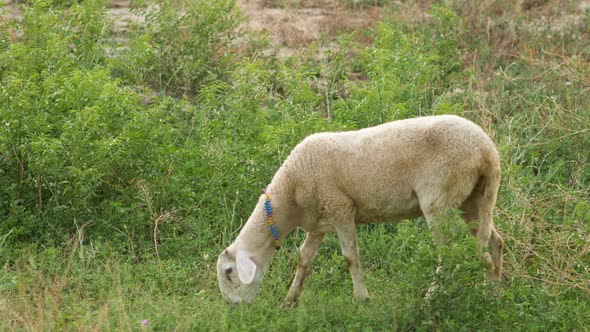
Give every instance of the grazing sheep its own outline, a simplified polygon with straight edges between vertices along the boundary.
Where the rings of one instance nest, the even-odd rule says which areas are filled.
[[[274,235],[280,240],[297,227],[306,231],[307,235],[299,250],[299,265],[285,301],[286,305],[296,303],[306,275],[326,232],[336,231],[340,241],[342,253],[348,265],[352,278],[355,298],[366,301],[370,297],[363,281],[357,245],[356,224],[380,221],[397,221],[424,215],[430,227],[436,222],[436,216],[452,208],[459,208],[465,221],[478,221],[478,227],[471,230],[481,248],[488,247],[489,251],[482,254],[488,269],[486,276],[492,280],[498,280],[501,274],[503,241],[492,224],[492,214],[500,181],[499,157],[493,142],[479,126],[461,117],[446,115],[401,120],[357,131],[314,134],[303,140],[292,152],[277,172],[266,190],[272,207],[272,222],[276,227],[274,232],[269,231],[266,204],[266,194],[261,196],[254,210],[235,241],[220,254],[217,264],[218,282],[223,295],[232,302],[250,302],[255,296],[261,284],[264,272],[276,249]]]

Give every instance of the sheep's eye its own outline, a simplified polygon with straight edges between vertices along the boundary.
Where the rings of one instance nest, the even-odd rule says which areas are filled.
[[[231,282],[232,280],[230,276],[231,272],[232,274],[233,269],[230,267],[226,269],[225,268],[226,278]]]

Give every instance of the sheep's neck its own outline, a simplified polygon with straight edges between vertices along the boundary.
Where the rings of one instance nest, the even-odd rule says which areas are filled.
[[[264,215],[265,217],[274,240],[273,243],[276,249],[279,250],[280,248],[280,241],[276,227],[274,224],[272,214],[272,206],[270,198],[270,196],[266,190],[263,191],[264,203]]]
[[[256,263],[262,266],[264,266],[271,260],[275,250],[274,238],[269,228],[264,210],[264,199],[260,199],[254,210],[234,243],[235,249],[248,251],[253,256]],[[271,191],[270,195],[273,206],[273,220],[278,232],[279,240],[281,241],[294,229],[287,220],[289,212],[285,210],[288,205],[280,201],[281,197],[277,195],[273,195]]]

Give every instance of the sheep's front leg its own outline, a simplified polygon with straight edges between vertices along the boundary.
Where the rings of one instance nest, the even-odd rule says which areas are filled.
[[[349,267],[349,270],[352,278],[354,295],[357,300],[366,301],[370,298],[366,287],[364,283],[360,262],[357,240],[356,226],[354,222],[354,218],[351,218],[344,223],[335,225],[337,234],[340,241],[342,253]]]
[[[297,303],[297,301],[302,289],[304,280],[308,273],[310,266],[314,259],[325,234],[313,233],[307,233],[306,237],[298,252],[299,258],[299,262],[297,270],[287,296],[283,304],[285,306],[292,306]]]
[[[436,213],[424,213],[427,221],[428,226],[431,232],[432,238],[436,245],[438,247],[442,246],[445,242],[444,238],[440,231],[437,227],[436,222]],[[424,298],[427,300],[430,300],[439,287],[437,280],[441,273],[442,269],[442,258],[440,253],[437,258],[437,266],[434,274],[432,280],[431,285],[428,290]]]

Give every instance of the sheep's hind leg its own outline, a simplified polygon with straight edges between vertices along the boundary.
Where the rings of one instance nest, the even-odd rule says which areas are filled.
[[[342,253],[349,267],[349,270],[352,278],[354,295],[357,300],[366,301],[370,299],[367,288],[364,283],[363,278],[358,250],[356,226],[354,220],[354,213],[350,217],[346,218],[341,223],[335,224],[337,234],[340,241]]]
[[[491,231],[491,235],[488,244],[489,249],[494,267],[494,271],[489,271],[486,275],[487,279],[493,281],[497,281],[500,279],[502,271],[502,260],[503,242],[502,238],[492,225]]]
[[[471,229],[471,234],[478,238],[478,243],[482,257],[487,266],[487,271],[486,276],[488,280],[496,281],[500,279],[502,267],[502,254],[503,240],[494,227],[492,217],[496,196],[499,179],[493,178],[481,177],[470,195],[460,207],[463,213],[462,216],[467,223],[474,222],[479,222],[476,228]],[[483,252],[484,246],[488,246],[488,252]]]
[[[297,270],[287,296],[284,301],[283,305],[288,307],[296,304],[303,287],[304,280],[308,273],[310,266],[314,259],[325,234],[314,233],[308,232],[305,239],[298,252],[299,258],[299,262]]]

